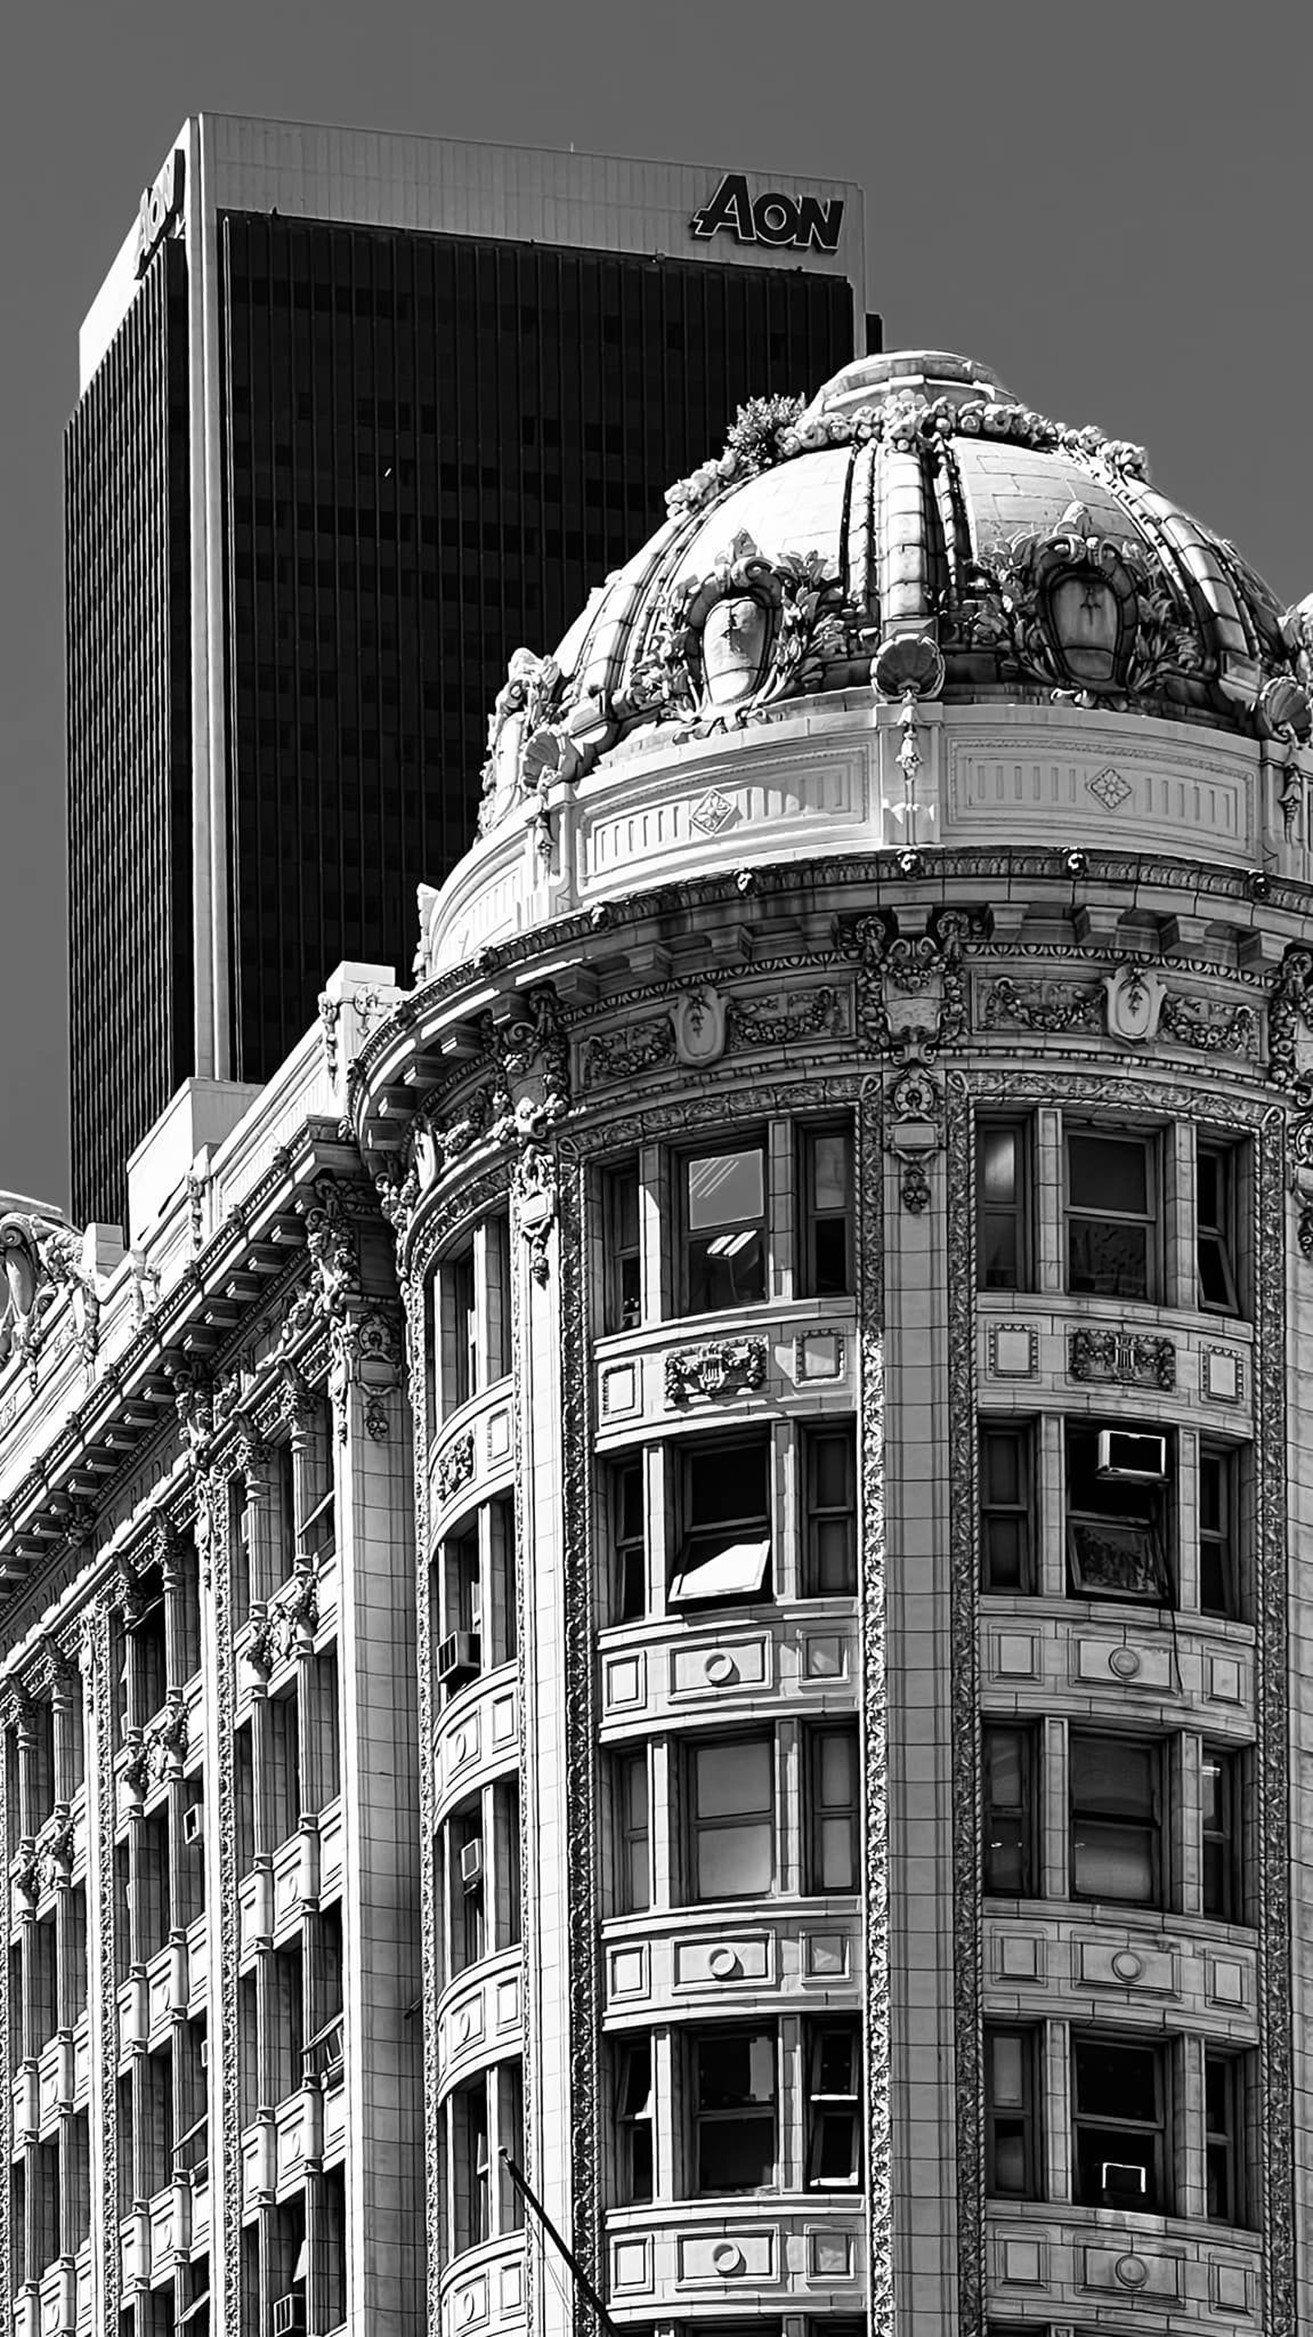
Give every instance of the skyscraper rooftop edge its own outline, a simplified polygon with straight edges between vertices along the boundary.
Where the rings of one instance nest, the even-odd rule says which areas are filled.
[[[863,188],[843,179],[744,167],[735,155],[707,164],[204,112],[186,118],[142,196],[143,214],[130,226],[83,321],[79,339],[79,392],[92,380],[133,298],[144,211],[181,153],[184,158],[180,200],[160,232],[185,232],[194,207],[187,180],[200,178],[202,211],[274,211],[283,216],[501,240],[574,245],[632,253],[659,249],[665,258],[717,258],[738,264],[796,267],[801,256],[797,245],[716,231],[695,237],[691,219],[711,203],[725,178],[744,177],[752,202],[776,191],[790,200],[842,205],[834,251],[814,240],[805,250],[808,268],[850,277],[860,302],[865,293]]]

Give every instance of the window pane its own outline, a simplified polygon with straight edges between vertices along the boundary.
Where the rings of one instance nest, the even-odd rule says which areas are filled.
[[[688,1458],[689,1513],[687,1522],[691,1530],[723,1522],[765,1519],[768,1513],[767,1478],[767,1448],[764,1438],[733,1445],[692,1446]]]
[[[820,1794],[823,1807],[850,1807],[854,1799],[855,1738],[846,1731],[828,1731],[820,1737]]]
[[[1158,2117],[1155,2049],[1083,2039],[1077,2041],[1075,2055],[1076,2103],[1078,2114],[1097,2118],[1152,2122]]]
[[[1022,1440],[1019,1434],[1005,1430],[985,1430],[981,1439],[985,1499],[989,1503],[1016,1507],[1020,1504],[1023,1496],[1022,1471]]]
[[[818,1210],[825,1211],[843,1210],[847,1204],[849,1188],[848,1161],[848,1144],[844,1133],[817,1134],[813,1141],[813,1200]]]
[[[986,1791],[989,1799],[1010,1808],[1019,1808],[1023,1798],[1023,1737],[1018,1729],[989,1728],[985,1737]]]
[[[856,1887],[855,1850],[852,1822],[846,1817],[842,1819],[824,1819],[819,1828],[819,1886],[824,1891],[846,1891]]]
[[[816,2040],[813,2089],[816,2094],[824,2096],[847,2097],[855,2096],[857,2088],[856,2071],[856,2034],[854,2029],[823,2029]]]
[[[716,1827],[698,1836],[696,1887],[698,1898],[714,1898],[764,1895],[770,1891],[773,1873],[772,1824],[760,1822]]]
[[[764,1205],[763,1155],[759,1147],[751,1150],[707,1157],[687,1163],[687,1194],[688,1224],[691,1230],[740,1224],[762,1216]]]
[[[1073,1219],[1069,1226],[1069,1287],[1073,1292],[1144,1299],[1148,1294],[1148,1228],[1121,1222],[1107,1223],[1089,1219]]]
[[[1071,1134],[1068,1139],[1070,1198],[1072,1206],[1127,1214],[1148,1214],[1147,1146],[1140,1140],[1125,1140],[1100,1136]]]
[[[697,2044],[697,2097],[700,2111],[731,2110],[746,2106],[774,2104],[776,2087],[776,2053],[774,2031],[735,2032],[723,2037],[701,2037]]]
[[[669,1595],[672,1602],[734,1597],[751,1597],[762,1589],[770,1554],[769,1540],[737,1542],[711,1548],[706,1555],[699,1555],[695,1547],[688,1563],[675,1578]]]
[[[1144,1904],[1155,1896],[1154,1842],[1144,1829],[1120,1828],[1086,1824],[1073,1828],[1073,1884],[1078,1896]]]
[[[1118,1816],[1148,1817],[1152,1810],[1157,1755],[1151,1748],[1114,1739],[1073,1737],[1071,1744],[1071,1784],[1073,1807]]]
[[[1022,2039],[1018,2034],[1002,2033],[990,2037],[992,2100],[996,2105],[1007,2108],[1019,2108],[1025,2104],[1025,2056]]]
[[[771,1811],[772,1803],[772,1744],[767,1740],[717,1745],[698,1749],[695,1756],[696,1798],[699,1818]]]
[[[857,2174],[857,2120],[854,2110],[827,2110],[819,2113],[816,2120],[815,2179],[819,2184],[852,2184]]]
[[[981,1197],[987,1205],[1006,1206],[1016,1203],[1019,1192],[1019,1151],[1020,1133],[1018,1129],[981,1126],[978,1145],[978,1172]]]
[[[851,1499],[851,1470],[852,1438],[847,1431],[839,1433],[826,1433],[815,1436],[812,1441],[813,1467],[813,1500],[821,1508],[839,1508]]]
[[[775,2171],[775,2117],[758,2114],[731,2121],[704,2123],[699,2127],[698,2188],[702,2193],[756,2190],[773,2182]]]

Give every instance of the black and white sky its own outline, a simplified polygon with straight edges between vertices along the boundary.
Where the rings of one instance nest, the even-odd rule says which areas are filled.
[[[76,329],[172,136],[186,114],[201,108],[852,179],[867,189],[868,305],[884,312],[887,346],[949,347],[989,360],[1024,401],[1057,418],[1147,443],[1157,482],[1238,544],[1286,602],[1313,590],[1309,503],[1309,85],[1313,48],[1305,0],[1102,0],[1094,7],[1067,0],[865,0],[649,0],[478,0],[28,0],[7,12],[0,108],[0,294],[5,319],[0,404],[0,1189],[67,1198],[61,431],[76,394]]]

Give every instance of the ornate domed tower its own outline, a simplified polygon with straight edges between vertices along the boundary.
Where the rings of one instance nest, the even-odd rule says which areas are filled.
[[[805,2337],[1292,2332],[1313,2327],[1304,2245],[1310,2199],[1310,1707],[1302,1681],[1313,1606],[1297,1559],[1313,1496],[1313,1401],[1300,1363],[1313,1243],[1308,614],[1284,613],[1237,553],[1152,488],[1140,449],[1032,413],[981,366],[934,352],[857,362],[804,409],[745,408],[725,452],[671,491],[668,523],[598,594],[553,658],[518,653],[492,718],[480,839],[423,916],[416,991],[372,1033],[354,1070],[354,1127],[396,1230],[416,1408],[432,2327],[452,2332],[597,2326],[590,2283],[617,2331]]]

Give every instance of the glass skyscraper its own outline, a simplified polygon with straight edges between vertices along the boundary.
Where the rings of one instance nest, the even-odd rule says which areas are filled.
[[[73,1214],[81,1221],[123,1217],[122,1162],[184,1077],[261,1082],[312,1020],[323,966],[404,959],[417,882],[440,882],[471,831],[488,711],[516,645],[551,650],[571,614],[660,514],[662,489],[707,453],[748,394],[792,390],[833,369],[879,329],[861,322],[861,199],[852,189],[748,186],[707,234],[716,172],[204,117],[186,124],[83,328],[81,398],[66,435],[68,735],[71,858]],[[780,241],[805,194],[822,197],[835,246]]]

